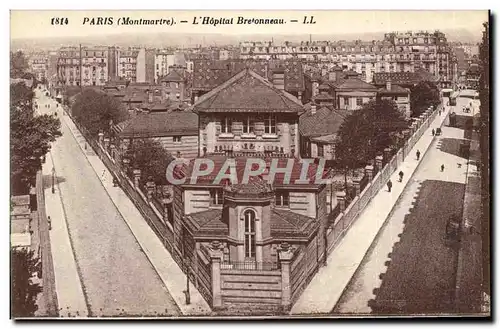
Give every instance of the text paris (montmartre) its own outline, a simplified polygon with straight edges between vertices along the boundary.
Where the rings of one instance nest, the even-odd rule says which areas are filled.
[[[278,25],[286,23],[284,19],[270,18],[249,18],[241,16],[236,17],[226,18],[220,17],[216,18],[208,16],[200,16],[195,18],[194,16],[192,24],[195,25],[210,25],[214,26],[221,25],[234,25],[232,24],[241,25],[264,25],[269,24]]]

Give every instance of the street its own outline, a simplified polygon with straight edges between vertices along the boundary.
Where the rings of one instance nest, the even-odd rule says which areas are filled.
[[[382,314],[451,313],[455,311],[454,299],[457,264],[457,247],[445,240],[446,224],[451,217],[462,217],[467,165],[467,160],[459,155],[460,141],[465,137],[463,128],[446,127],[447,119],[441,135],[436,137],[430,149],[421,160],[421,163],[371,248],[332,313],[340,314]],[[462,106],[471,100],[460,99],[453,110],[462,116]],[[444,171],[441,171],[440,165],[444,165]],[[474,112],[466,115],[472,116]]]
[[[90,165],[65,123],[61,119],[63,136],[53,143],[51,152],[69,234],[90,316],[174,316],[180,314],[179,309],[133,235],[102,185],[99,178]],[[57,107],[55,101],[41,94],[41,90],[37,90],[39,109],[42,113],[52,113],[56,111],[58,116],[62,119],[63,113],[61,106]],[[45,192],[50,195],[50,183]],[[51,209],[47,207],[47,215],[51,216]],[[51,104],[51,108],[45,108],[45,104]],[[88,152],[94,152],[89,148]]]

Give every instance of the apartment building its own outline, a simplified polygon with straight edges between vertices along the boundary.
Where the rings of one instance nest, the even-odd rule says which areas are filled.
[[[104,46],[98,46],[94,47],[64,47],[59,50],[59,57],[57,63],[57,79],[59,84],[70,86],[103,86],[109,78],[109,48]]]
[[[146,82],[146,50],[143,48],[129,48],[119,51],[118,70],[118,76],[132,82]]]
[[[168,51],[166,50],[160,50],[155,54],[154,61],[154,82],[159,83],[160,78],[167,76],[170,72],[170,67],[181,67],[186,68],[188,67],[185,53]],[[192,66],[191,71],[192,73]]]
[[[29,58],[28,62],[30,70],[35,76],[35,77],[38,81],[42,81],[42,80],[47,78],[48,76],[49,62],[49,58],[46,54],[40,53],[36,54],[34,54]]]
[[[321,41],[293,43],[287,42],[280,44],[273,43],[272,41],[258,42],[249,41],[240,43],[240,58],[245,59],[253,58],[260,59],[289,59],[294,58],[301,59],[306,67],[310,66],[327,71],[337,65],[346,70],[352,70],[357,72],[365,82],[372,82],[374,73],[395,72],[414,72],[419,69],[425,69],[440,78],[440,84],[447,85],[455,78],[454,67],[456,61],[452,49],[448,44],[445,34],[439,31],[431,32],[422,31],[414,32],[394,32],[385,34],[383,40],[363,41],[358,40],[352,41]]]

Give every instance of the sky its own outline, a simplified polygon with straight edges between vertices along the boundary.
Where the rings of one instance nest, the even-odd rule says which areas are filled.
[[[367,32],[380,32],[416,30],[453,29],[464,29],[479,36],[483,28],[482,23],[486,21],[489,13],[485,10],[442,11],[385,11],[381,10],[361,11],[244,11],[141,11],[62,11],[42,10],[34,11],[12,10],[10,14],[11,39],[30,38],[95,36],[135,32],[148,33],[166,32],[173,33],[206,33],[237,34],[292,34],[296,33],[305,34],[357,34]],[[242,16],[246,18],[283,18],[288,22],[283,25],[221,25],[217,26],[203,25],[192,25],[193,17],[200,17],[209,16],[215,19],[234,17],[234,24],[238,16]],[[133,19],[174,19],[178,24],[171,26],[125,26],[116,24],[120,17],[129,17]],[[91,18],[104,17],[112,17],[114,24],[101,26],[82,24],[85,17]],[[51,25],[51,19],[56,17],[68,19],[68,25]],[[316,24],[301,24],[305,15],[314,17]],[[187,24],[180,23],[181,20],[188,20]],[[300,22],[296,23],[289,22],[295,19]]]

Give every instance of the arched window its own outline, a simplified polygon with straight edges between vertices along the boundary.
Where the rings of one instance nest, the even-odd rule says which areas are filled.
[[[244,213],[244,223],[245,227],[244,234],[244,243],[245,257],[246,259],[251,258],[251,259],[255,258],[255,222],[256,216],[254,210],[246,210]]]

